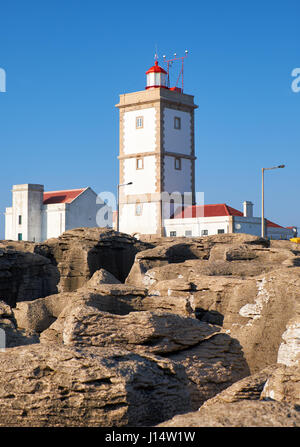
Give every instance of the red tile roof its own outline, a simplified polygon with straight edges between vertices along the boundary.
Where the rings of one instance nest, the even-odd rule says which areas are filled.
[[[43,204],[46,205],[51,204],[66,203],[70,203],[86,190],[88,188],[80,188],[82,189],[64,190],[58,191],[44,192],[44,194],[43,199],[44,197]]]
[[[199,218],[200,216],[207,217],[232,216],[237,216],[242,217],[243,213],[240,211],[225,204],[208,204],[204,206],[204,215],[203,212],[203,206],[196,205],[187,207],[183,210],[174,215],[174,218],[186,218],[197,217],[197,211],[199,214]],[[279,225],[268,220],[266,220],[268,228],[269,227],[284,228]]]

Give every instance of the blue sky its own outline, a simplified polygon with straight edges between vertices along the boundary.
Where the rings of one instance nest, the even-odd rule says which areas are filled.
[[[152,65],[156,46],[159,56],[183,55],[186,48],[190,51],[185,64],[185,92],[194,95],[198,108],[195,115],[196,147],[196,190],[205,192],[205,203],[226,203],[241,210],[243,200],[253,200],[255,215],[260,215],[261,168],[286,163],[286,169],[267,172],[266,177],[266,217],[283,225],[300,225],[299,191],[300,93],[294,93],[291,88],[293,68],[300,67],[300,2],[295,0],[275,1],[267,0],[165,1],[158,4],[138,1],[103,2],[94,0],[12,1],[0,5],[0,65],[7,73],[7,93],[0,93],[0,213],[0,238],[4,236],[4,211],[11,203],[11,185],[23,183],[42,183],[47,191],[91,186],[97,193],[104,191],[115,191],[118,177],[118,112],[115,106],[121,93],[143,90],[145,86],[145,71]]]

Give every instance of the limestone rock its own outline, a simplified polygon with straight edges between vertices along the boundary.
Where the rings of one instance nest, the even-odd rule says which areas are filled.
[[[300,412],[296,410],[294,406],[285,403],[272,401],[243,400],[235,402],[227,403],[221,401],[208,407],[203,407],[198,411],[176,416],[172,419],[158,425],[158,427],[299,427],[300,423]]]
[[[1,245],[5,248],[0,248],[0,299],[4,301],[11,306],[14,307],[18,301],[31,300],[36,298],[43,297],[57,292],[57,285],[59,281],[59,277],[58,270],[53,266],[49,260],[42,256],[33,253],[16,251],[16,250],[4,247],[4,243]],[[9,240],[6,246],[10,246]]]
[[[300,364],[300,315],[298,317],[291,320],[288,324],[286,330],[282,335],[283,342],[280,344],[278,352],[277,362],[290,366]],[[299,304],[299,309],[300,307],[300,301]]]
[[[12,309],[7,304],[0,300],[0,352],[7,348],[17,346],[30,344],[39,343],[39,339],[38,335],[34,331],[22,330],[18,329],[16,323]]]
[[[88,287],[97,287],[98,285],[105,284],[118,284],[122,283],[109,272],[104,269],[98,269],[93,275],[86,285]]]
[[[90,306],[78,306],[71,311],[64,319],[63,331],[62,335],[63,343],[67,345],[92,346],[117,346],[136,351],[143,352],[148,352],[158,354],[166,354],[186,349],[210,337],[221,329],[220,328],[189,318],[185,318],[175,314],[158,312],[133,312],[126,315],[114,315],[106,312],[102,312],[95,308]]]
[[[298,406],[298,409],[300,409],[300,365],[287,366],[278,364],[276,368],[272,372],[269,376],[267,381],[264,386],[261,396],[262,399],[270,399],[282,402],[290,403]]]
[[[50,239],[40,244],[36,244],[35,248],[35,252],[47,257],[56,265],[60,273],[59,291],[64,292],[73,291],[83,286],[92,276],[96,271],[102,268],[109,272],[123,283],[130,270],[137,252],[153,246],[149,244],[143,243],[128,235],[104,228],[78,228],[65,232],[56,239]]]
[[[189,387],[191,395],[192,407],[195,411],[206,401],[230,386],[237,381],[249,375],[250,371],[246,362],[240,345],[237,340],[233,339],[228,335],[224,333],[218,333],[190,348],[168,355],[168,358],[184,366],[187,375],[189,379]]]
[[[82,349],[57,345],[56,346],[39,345],[11,348],[0,354],[0,426],[27,427],[112,426],[151,426],[189,410],[189,395],[187,391],[185,374],[182,368],[169,360],[151,356],[142,356],[122,349],[110,348],[86,348]]]
[[[32,301],[19,303],[14,311],[14,314],[17,321],[18,327],[33,330],[39,332],[45,331],[62,313],[65,308],[69,308],[66,312],[70,312],[72,308],[76,307],[81,304],[93,306],[102,311],[117,314],[124,315],[134,310],[142,310],[142,302],[147,293],[146,289],[139,288],[123,284],[101,284],[96,287],[92,287],[90,283],[74,292],[69,292],[61,293]]]

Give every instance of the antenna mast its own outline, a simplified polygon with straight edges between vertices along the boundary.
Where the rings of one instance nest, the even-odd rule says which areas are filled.
[[[168,86],[170,89],[170,68],[176,60],[177,61],[181,61],[181,69],[178,76],[175,86],[175,88],[179,88],[177,86],[181,76],[181,81],[182,87],[181,89],[183,93],[184,81],[184,60],[188,55],[188,50],[185,50],[185,55],[181,57],[177,57],[177,55],[175,52],[173,58],[166,60],[166,56],[164,54],[163,58],[163,62],[166,63],[167,63],[167,72]]]

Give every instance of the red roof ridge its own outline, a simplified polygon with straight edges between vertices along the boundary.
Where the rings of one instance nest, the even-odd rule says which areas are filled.
[[[71,203],[78,197],[88,189],[90,187],[84,187],[86,188],[72,189],[53,191],[45,191],[43,197],[43,203],[44,205],[61,203]]]

